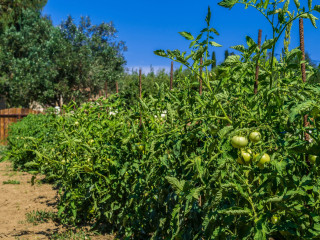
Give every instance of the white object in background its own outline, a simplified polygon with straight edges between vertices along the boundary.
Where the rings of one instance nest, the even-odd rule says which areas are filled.
[[[119,112],[116,110],[114,112],[110,111],[109,114],[110,115],[115,115]]]
[[[59,106],[55,106],[55,113],[58,114],[60,113],[60,107]]]
[[[309,142],[313,142],[313,139],[310,135],[309,140]],[[309,133],[312,133],[312,130],[309,130]]]
[[[162,114],[161,115],[162,118],[165,118],[167,114],[167,110],[164,110]]]
[[[162,118],[165,118],[167,114],[167,110],[165,110],[161,113],[160,117]],[[156,116],[155,114],[155,118],[158,118],[157,114]]]

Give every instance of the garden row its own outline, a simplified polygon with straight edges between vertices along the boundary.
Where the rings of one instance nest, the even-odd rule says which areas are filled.
[[[105,230],[115,231],[122,236],[132,236],[136,239],[181,238],[186,239],[203,237],[207,239],[241,237],[250,239],[254,236],[318,236],[320,224],[319,213],[319,168],[317,162],[308,165],[305,160],[305,155],[291,151],[299,142],[301,149],[303,130],[294,123],[288,126],[279,122],[274,125],[268,124],[265,115],[259,120],[259,114],[253,114],[254,119],[249,118],[250,111],[243,112],[248,122],[236,122],[232,124],[220,117],[216,118],[214,112],[218,113],[217,104],[212,104],[212,96],[207,92],[200,96],[197,92],[173,91],[167,93],[159,88],[159,96],[141,100],[139,105],[126,108],[120,96],[114,96],[108,99],[85,104],[75,110],[70,106],[63,115],[50,114],[42,115],[31,115],[11,127],[8,155],[15,165],[36,174],[43,173],[60,188],[59,215],[62,221],[68,223],[77,223],[88,222]],[[228,115],[233,119],[241,119],[240,112],[228,111]],[[232,108],[239,100],[232,103],[221,99],[223,106]],[[164,118],[160,116],[166,109],[168,114]],[[319,127],[315,133],[319,135]]]

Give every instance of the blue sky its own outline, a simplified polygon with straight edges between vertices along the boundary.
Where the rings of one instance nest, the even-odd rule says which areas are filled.
[[[142,0],[134,1],[125,0],[121,1],[95,0],[88,1],[80,0],[48,0],[48,3],[42,13],[50,15],[55,25],[66,19],[69,14],[78,22],[80,16],[90,16],[93,23],[98,24],[102,22],[108,22],[113,21],[118,32],[118,39],[126,42],[128,50],[125,54],[128,69],[141,67],[145,73],[149,70],[151,64],[155,69],[164,68],[168,69],[170,65],[170,60],[156,56],[153,51],[158,49],[183,50],[188,50],[188,41],[183,38],[177,33],[181,31],[188,31],[195,35],[205,26],[205,18],[208,6],[210,6],[212,13],[212,26],[217,29],[220,34],[215,40],[224,47],[213,49],[216,53],[218,63],[224,60],[224,50],[233,51],[228,47],[240,44],[245,44],[245,36],[249,34],[256,42],[259,28],[263,30],[263,40],[266,35],[269,39],[271,35],[270,27],[262,15],[258,13],[255,9],[249,8],[245,10],[242,5],[237,5],[231,10],[225,9],[216,4],[220,1],[214,0],[205,0],[199,1],[183,0],[173,0],[151,1]],[[311,25],[310,21],[305,19],[305,47],[312,59],[320,61],[320,30],[315,28]],[[298,46],[299,42],[298,27],[298,22],[295,22],[292,30],[292,38],[290,48],[294,48]],[[176,63],[174,67],[179,67]],[[318,24],[320,27],[320,20]]]

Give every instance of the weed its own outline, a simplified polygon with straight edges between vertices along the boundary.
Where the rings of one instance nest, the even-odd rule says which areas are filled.
[[[3,184],[20,184],[20,181],[14,180],[10,180],[6,181],[3,181]]]
[[[37,211],[33,211],[26,214],[26,220],[28,223],[32,223],[34,225],[38,225],[39,223],[43,223],[51,221],[49,220],[56,221],[57,219],[56,214],[52,212],[48,212],[43,210],[35,210]]]
[[[53,240],[87,240],[91,239],[89,235],[85,231],[81,230],[77,231],[72,230],[68,230],[68,231],[60,233],[56,233],[51,236],[50,239]]]

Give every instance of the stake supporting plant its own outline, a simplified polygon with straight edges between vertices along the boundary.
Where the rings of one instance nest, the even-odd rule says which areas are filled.
[[[258,86],[259,82],[258,83],[259,73],[259,59],[257,59],[256,68],[255,82],[254,87],[254,94],[257,94],[258,90]],[[262,35],[262,31],[263,30],[259,29],[258,36],[258,46],[260,50],[261,47],[261,41]]]
[[[305,62],[304,64],[305,59],[305,55],[304,38],[304,31],[303,18],[300,18],[299,21],[299,28],[300,44],[300,49],[302,53],[302,61],[301,65],[302,81],[305,82],[306,82],[306,75]]]
[[[272,28],[272,32],[273,38],[269,40],[273,43],[266,47],[266,49],[272,49],[271,53],[270,66],[270,90],[273,86],[273,75],[274,61],[275,51],[276,45],[282,34],[285,30],[289,30],[293,22],[298,19],[306,18],[310,20],[314,27],[316,27],[316,20],[319,19],[312,14],[315,10],[315,12],[320,12],[320,5],[316,5],[312,8],[312,0],[308,0],[308,10],[304,7],[302,7],[299,0],[294,0],[297,9],[297,13],[289,11],[289,6],[290,0],[270,1],[235,0],[223,0],[217,4],[231,10],[235,4],[244,4],[246,8],[252,7],[259,11],[266,19],[270,24]],[[281,7],[278,6],[283,3]]]
[[[301,67],[302,81],[305,82],[306,82],[306,76],[305,59],[305,54],[304,37],[304,31],[303,18],[300,18],[299,21],[299,27],[300,45],[300,49],[302,53],[302,60]],[[307,127],[308,125],[308,117],[309,116],[305,115],[303,121],[304,123],[304,127]],[[306,131],[305,133],[305,140],[308,141],[309,141],[310,138]]]
[[[116,82],[116,92],[118,95],[119,91],[118,86],[118,82]]]
[[[139,98],[143,97],[142,96],[142,82],[141,78],[142,72],[140,68],[139,70]]]
[[[200,71],[199,86],[199,94],[202,95],[202,71],[203,71],[202,67],[200,67]],[[200,61],[200,65],[203,65],[203,59],[201,56]]]
[[[170,90],[174,89],[173,88],[173,61],[171,61],[171,65],[170,76]]]
[[[223,46],[211,40],[215,39],[212,34],[219,35],[216,29],[210,26],[211,12],[210,7],[208,7],[208,12],[205,20],[207,25],[200,33],[198,36],[194,37],[191,33],[187,32],[179,32],[180,35],[191,42],[189,46],[192,50],[188,56],[185,52],[181,52],[178,50],[166,50],[168,51],[160,50],[156,50],[154,53],[159,56],[168,58],[181,64],[182,64],[191,71],[195,78],[195,79],[199,79],[199,93],[202,94],[202,84],[204,83],[208,91],[209,92],[214,93],[210,85],[209,76],[208,66],[212,64],[214,61],[208,59],[208,50],[210,46],[217,47],[221,47]],[[231,119],[227,115],[220,101],[215,95],[213,95],[214,101],[219,107],[223,113],[226,121],[232,124]],[[205,73],[202,77],[202,70],[205,66]],[[202,61],[199,65],[199,58]],[[189,62],[193,60],[193,64]],[[205,39],[202,38],[205,37]]]
[[[141,100],[142,96],[142,71],[140,67],[139,72],[139,97]],[[142,114],[140,110],[140,128],[142,124]]]

